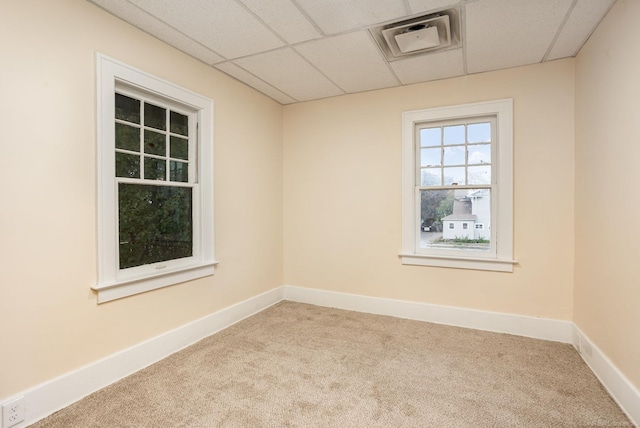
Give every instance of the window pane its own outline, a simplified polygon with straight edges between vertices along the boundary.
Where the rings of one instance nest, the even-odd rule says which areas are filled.
[[[421,166],[441,166],[441,148],[427,148],[425,149],[421,149]]]
[[[140,151],[140,128],[130,126],[119,123],[115,123],[115,142],[116,148],[126,150],[138,152]]]
[[[421,211],[419,228],[420,232],[419,247],[424,248],[452,249],[485,251],[490,250],[490,230],[491,212],[490,189],[460,189],[458,190],[421,190],[420,195],[420,203]],[[480,224],[487,227],[477,228],[475,224]]]
[[[444,127],[444,145],[463,144],[465,143],[465,125],[458,125],[456,126],[450,126]]]
[[[468,164],[482,164],[491,163],[491,144],[482,144],[476,145],[468,146]]]
[[[182,162],[170,161],[170,181],[181,182],[188,182],[188,163]]]
[[[144,121],[145,125],[154,128],[162,130],[166,130],[166,109],[156,106],[151,104],[145,103],[144,108],[144,112],[145,116]]]
[[[119,183],[118,188],[119,217],[119,267],[122,269],[192,256],[193,252],[192,205],[192,189],[183,187],[164,187],[160,186],[127,184]]]
[[[120,94],[115,93],[115,118],[138,124],[140,123],[140,101]]]
[[[444,165],[465,165],[465,146],[456,146],[454,147],[444,147]]]
[[[166,180],[166,160],[160,159],[145,157],[144,162],[144,178],[152,180]]]
[[[482,184],[491,184],[491,166],[471,166],[468,168],[469,180],[469,184],[475,184],[473,185]]]
[[[140,156],[121,153],[115,152],[116,162],[116,177],[140,178]]]
[[[422,147],[433,146],[441,146],[441,128],[436,128],[420,129],[420,144]]]
[[[423,232],[442,233],[442,218],[450,214],[452,205],[452,191],[446,190],[421,190],[420,195],[421,200],[420,203],[421,208],[420,225],[420,230]]]
[[[418,185],[425,186],[438,186],[442,185],[441,173],[442,169],[440,168],[422,168],[421,171],[420,184]]]
[[[468,125],[467,129],[468,135],[468,143],[472,143],[491,142],[491,123],[480,123],[478,124],[472,124]]]
[[[170,132],[186,136],[188,136],[188,116],[176,112],[170,111]]]
[[[147,130],[144,130],[144,149],[145,153],[157,155],[162,156],[166,156],[166,139],[165,134],[163,134]]]
[[[450,168],[444,168],[444,185],[448,185],[457,184],[461,185],[465,184],[465,167],[452,167]]]
[[[181,159],[188,160],[188,153],[189,155],[188,146],[188,140],[182,138],[171,136],[170,139],[170,157],[175,158]]]

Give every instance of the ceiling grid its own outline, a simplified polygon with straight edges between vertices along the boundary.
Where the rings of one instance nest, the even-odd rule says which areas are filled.
[[[431,0],[180,0],[87,0],[161,40],[267,95],[283,105],[341,95],[449,78],[575,56],[616,0]],[[454,46],[414,56],[409,55],[387,60],[370,29],[451,8],[459,8],[461,46]]]

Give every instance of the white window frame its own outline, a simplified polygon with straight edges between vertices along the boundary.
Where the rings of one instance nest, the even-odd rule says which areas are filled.
[[[213,101],[205,97],[98,53],[97,58],[97,116],[98,222],[98,283],[91,287],[98,292],[98,304],[113,300],[199,278],[213,274],[217,263],[214,256],[213,190]],[[190,175],[197,170],[196,180],[193,186],[193,256],[184,259],[150,264],[127,269],[119,269],[118,246],[118,214],[117,191],[118,181],[115,176],[115,93],[122,88],[135,88],[151,98],[165,99],[169,103],[177,103],[195,112],[198,123],[196,133],[195,168],[190,166]]]
[[[400,256],[402,264],[510,272],[516,262],[513,258],[513,99],[505,99],[492,101],[403,112],[402,118],[402,159],[403,169],[402,192],[402,249]],[[495,116],[497,141],[492,143],[492,152],[495,160],[492,159],[492,208],[491,219],[493,232],[495,236],[491,244],[496,250],[484,254],[477,251],[460,250],[453,253],[444,251],[419,249],[420,230],[419,226],[420,210],[416,195],[416,126],[428,122],[454,120],[472,118],[482,116]]]

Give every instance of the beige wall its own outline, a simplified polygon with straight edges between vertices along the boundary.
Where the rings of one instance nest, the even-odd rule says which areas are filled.
[[[465,77],[286,106],[284,110],[284,236],[285,284],[373,296],[567,320],[572,320],[573,252],[574,61],[569,59],[554,62]],[[520,262],[513,273],[503,273],[401,265],[398,255],[401,246],[401,115],[403,111],[497,99],[514,98],[514,122],[515,223],[514,238],[515,258]]]
[[[640,210],[638,163],[640,159],[640,55],[640,3],[636,0],[619,0],[576,58],[576,207],[575,322],[639,389],[640,387],[640,242],[637,238],[640,234],[639,214]]]
[[[117,19],[84,0],[23,0],[2,3],[0,18],[0,169],[1,195],[0,220],[0,401],[11,395],[282,284],[282,107],[277,103]],[[96,295],[89,288],[96,280],[96,216],[95,55],[98,51],[209,97],[215,101],[215,189],[216,255],[221,262],[215,276],[96,306]]]
[[[575,321],[636,385],[640,385],[640,337],[635,330],[640,323],[638,272],[639,243],[631,239],[640,232],[637,221],[616,221],[615,213],[640,213],[633,162],[640,157],[640,145],[634,143],[640,96],[640,30],[635,23],[640,16],[640,3],[635,0],[620,0],[577,58],[519,68],[281,107],[267,98],[115,18],[84,0],[24,0],[3,4],[0,16],[0,179],[2,183],[0,211],[0,400],[237,302],[283,284],[398,299]],[[221,264],[215,276],[97,306],[90,285],[96,281],[95,60],[96,50],[209,97],[215,100],[215,157],[216,251]],[[397,255],[401,245],[401,115],[402,111],[513,97],[515,130],[515,258],[520,261],[512,274],[401,265]]]

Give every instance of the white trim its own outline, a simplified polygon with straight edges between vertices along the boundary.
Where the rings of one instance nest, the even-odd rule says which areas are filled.
[[[510,314],[415,302],[365,296],[330,291],[289,286],[284,287],[284,299],[298,302],[368,313],[392,316],[401,318],[502,333],[572,344],[573,338],[573,323],[569,321],[557,320]]]
[[[399,254],[403,264],[412,265],[418,265],[438,267],[444,267],[464,269],[482,270],[506,272],[513,272],[513,265],[519,262],[515,260],[490,259],[447,256],[440,256],[421,254]]]
[[[513,100],[508,98],[499,100],[402,112],[402,249],[400,254],[401,264],[488,270],[513,272]],[[417,125],[429,121],[443,121],[476,117],[481,116],[495,116],[497,125],[497,141],[492,145],[495,155],[492,178],[492,222],[496,226],[491,228],[492,242],[495,253],[485,255],[475,254],[471,251],[457,251],[453,253],[447,250],[434,249],[423,253],[418,250],[419,224],[417,218],[420,209],[416,204],[416,168],[415,131]]]
[[[200,266],[189,267],[164,274],[159,274],[150,276],[146,276],[138,279],[131,279],[110,284],[104,284],[91,287],[98,292],[97,303],[99,304],[140,293],[175,284],[185,282],[214,274],[215,266],[220,263],[216,261],[212,263],[206,263]]]
[[[640,392],[626,377],[618,368],[582,331],[578,326],[574,324],[574,337],[573,344],[580,354],[582,358],[621,408],[636,426],[640,426]]]
[[[6,403],[19,396],[25,397],[26,419],[14,428],[23,428],[79,400],[84,397],[232,325],[281,301],[285,300],[355,311],[495,332],[573,344],[591,369],[635,425],[640,425],[640,392],[608,358],[573,322],[407,301],[380,298],[292,286],[281,286],[223,309],[81,368],[0,401]]]
[[[571,344],[579,351],[583,359],[634,424],[640,427],[640,392],[594,343],[571,321],[558,320],[430,304],[373,297],[330,291],[289,286],[284,286],[284,300],[368,313],[392,316],[400,318],[509,334]]]
[[[2,401],[11,401],[12,398],[21,396],[25,397],[26,420],[13,428],[23,428],[79,400],[88,395],[113,383],[240,321],[269,307],[283,299],[283,288],[279,287],[228,307],[121,351],[83,367],[63,375]]]
[[[96,291],[100,303],[214,274],[216,262],[214,252],[213,124],[214,102],[210,99],[104,55],[97,52],[96,57],[97,85],[97,142],[98,198],[97,202],[98,264],[98,278],[91,288]],[[192,128],[189,135],[195,136],[197,171],[195,175],[195,162],[190,162],[190,174],[189,187],[193,187],[193,256],[126,269],[118,268],[117,181],[114,173],[115,165],[114,94],[121,85],[145,92],[145,98],[158,96],[169,103],[176,102],[198,117],[198,129]],[[139,180],[142,185],[145,180]]]

